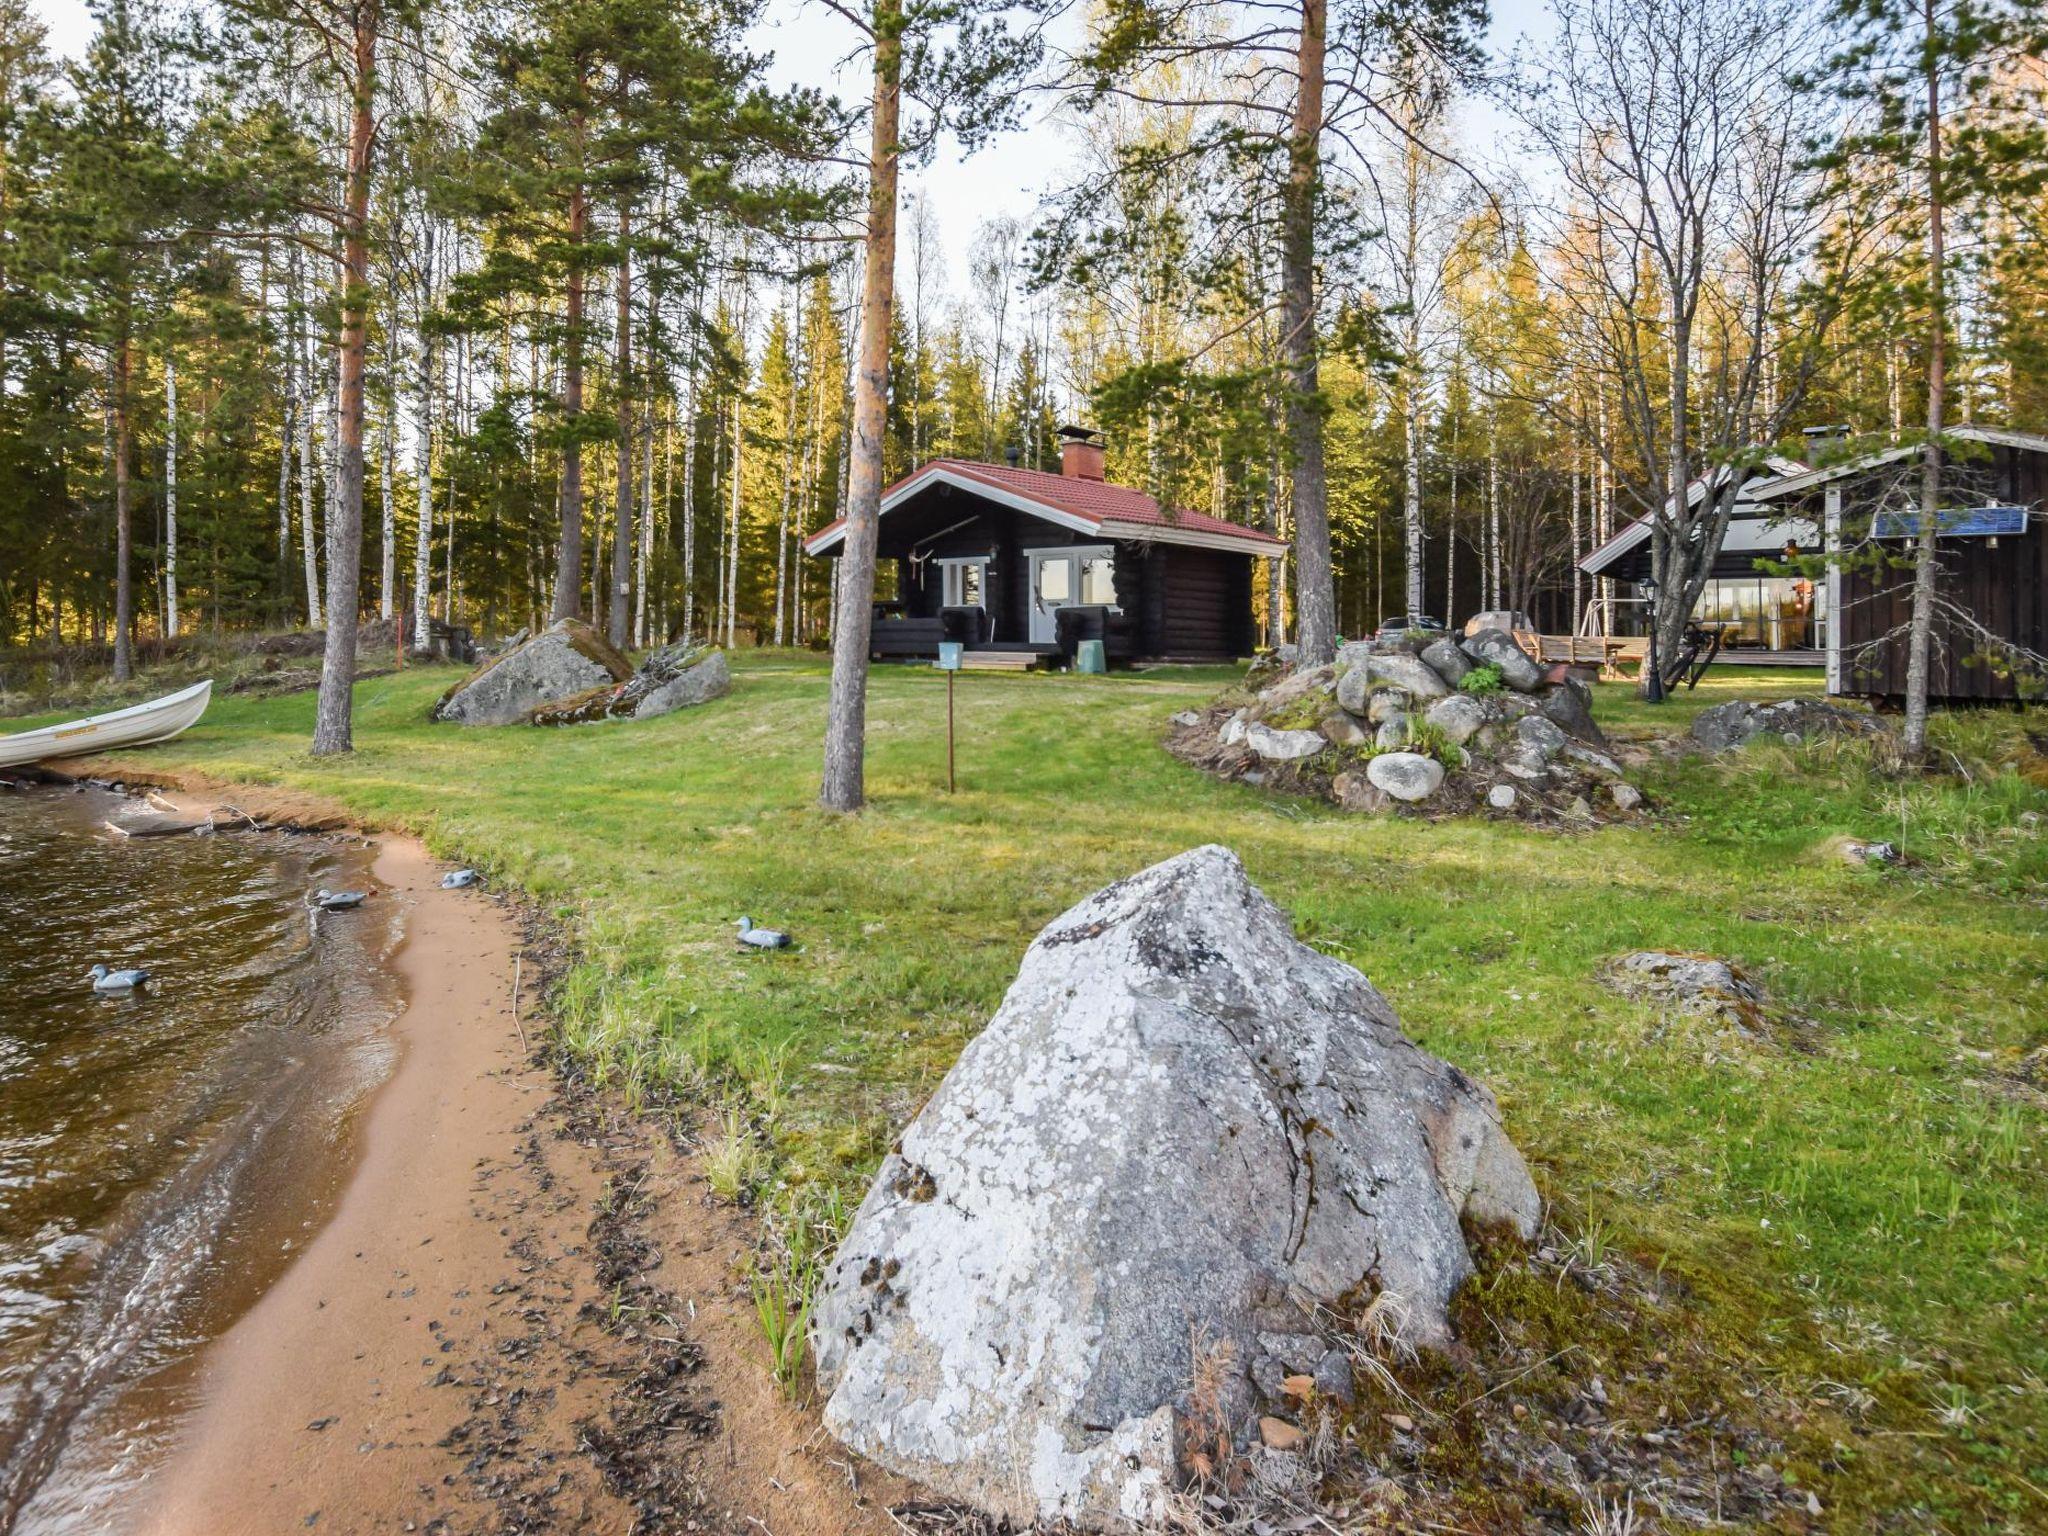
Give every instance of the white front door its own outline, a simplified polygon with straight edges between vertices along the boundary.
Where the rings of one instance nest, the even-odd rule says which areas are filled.
[[[1030,643],[1049,644],[1055,640],[1055,609],[1075,602],[1077,556],[1070,550],[1030,552],[1030,584],[1031,598],[1028,632]]]
[[[1030,564],[1030,605],[1028,635],[1033,644],[1051,644],[1055,639],[1055,612],[1059,607],[1075,605],[1115,607],[1114,572],[1114,547],[1107,545],[1083,545],[1027,552]]]

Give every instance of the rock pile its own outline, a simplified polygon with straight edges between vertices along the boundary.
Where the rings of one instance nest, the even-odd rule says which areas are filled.
[[[1882,737],[1890,734],[1883,723],[1868,712],[1816,699],[1794,698],[1765,703],[1737,699],[1702,711],[1690,727],[1693,741],[1709,752],[1727,751],[1766,736],[1793,745],[1824,736]]]
[[[1176,715],[1169,748],[1185,759],[1230,778],[1329,798],[1347,809],[1373,813],[1406,805],[1444,814],[1468,811],[1586,823],[1639,811],[1644,801],[1593,718],[1589,687],[1533,662],[1504,631],[1486,630],[1459,641],[1445,634],[1427,642],[1405,635],[1346,644],[1332,666],[1305,669],[1268,663],[1249,677],[1251,702]]]
[[[1540,1198],[1486,1088],[1409,1041],[1388,1001],[1355,969],[1296,942],[1288,918],[1255,887],[1232,852],[1201,847],[1105,888],[1052,922],[1033,943],[1003,1004],[888,1155],[818,1291],[813,1330],[827,1428],[875,1461],[1022,1526],[1064,1520],[1100,1527],[1153,1520],[1193,1451],[1289,1443],[1290,1377],[1349,1392],[1349,1366],[1318,1331],[1314,1309],[1380,1295],[1410,1344],[1448,1343],[1447,1302],[1473,1268],[1461,1223],[1534,1235]]]
[[[646,718],[730,692],[730,675],[723,652],[683,643],[652,652],[638,669],[593,628],[576,619],[563,619],[495,656],[450,689],[434,707],[432,718],[467,725],[562,724],[616,717]]]

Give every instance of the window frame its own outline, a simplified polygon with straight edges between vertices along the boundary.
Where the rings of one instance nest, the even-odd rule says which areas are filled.
[[[985,612],[989,611],[989,570],[993,560],[989,555],[944,557],[934,562],[940,567],[941,583],[941,607],[978,607]],[[964,580],[960,573],[965,567],[977,567],[979,572],[980,596],[978,602],[955,601],[953,595],[957,587],[964,599]]]

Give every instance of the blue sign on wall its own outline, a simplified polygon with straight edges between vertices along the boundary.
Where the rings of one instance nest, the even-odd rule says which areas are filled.
[[[1938,537],[1990,537],[2022,534],[2027,530],[2028,508],[2016,506],[1989,506],[1985,507],[1940,509],[1938,520]],[[1919,530],[1920,514],[1916,512],[1880,512],[1873,520],[1872,537],[1883,539],[1916,537]]]

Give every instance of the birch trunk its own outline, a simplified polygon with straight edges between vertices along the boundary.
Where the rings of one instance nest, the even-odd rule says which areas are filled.
[[[128,404],[132,366],[132,345],[125,330],[114,349],[111,396],[113,477],[115,496],[116,545],[115,622],[113,641],[113,680],[126,681],[132,676],[133,666],[132,493],[129,465],[132,432]]]

